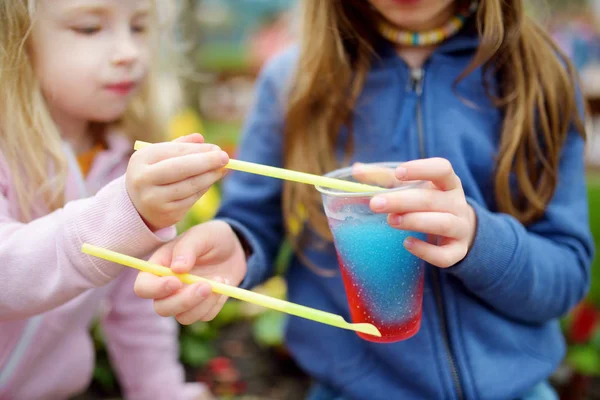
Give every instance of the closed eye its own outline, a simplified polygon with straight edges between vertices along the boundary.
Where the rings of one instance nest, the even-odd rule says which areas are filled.
[[[101,31],[101,27],[99,26],[83,26],[81,27],[76,27],[70,28],[76,33],[88,36],[91,36]]]

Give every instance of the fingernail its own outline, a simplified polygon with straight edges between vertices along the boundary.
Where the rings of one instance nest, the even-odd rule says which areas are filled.
[[[177,287],[177,283],[172,281],[168,281],[164,284],[164,288],[165,292],[170,293],[174,291]]]
[[[229,157],[227,153],[223,151],[222,151],[220,155],[220,158],[223,165],[224,165],[228,164],[229,160]]]
[[[398,167],[396,170],[396,177],[399,179],[403,179],[406,177],[407,173],[407,172],[406,168],[402,167]]]
[[[214,151],[219,151],[221,150],[219,146],[217,145],[212,145],[211,150]]]
[[[225,278],[224,283],[228,285],[230,285],[230,283],[231,283],[229,279]]]
[[[393,225],[400,225],[402,221],[402,216],[398,215],[392,215],[394,216],[390,216],[390,224]]]
[[[201,284],[197,286],[195,290],[195,293],[197,297],[202,298],[208,297],[208,296],[211,292],[210,286],[203,284]]]
[[[173,261],[171,266],[174,267],[185,267],[186,265],[186,260],[184,256],[177,256]]]
[[[408,238],[404,240],[404,244],[405,248],[409,249],[414,247],[415,242],[414,241],[412,238]]]
[[[386,206],[387,202],[387,200],[383,197],[374,197],[372,201],[372,207],[375,209],[382,209]]]

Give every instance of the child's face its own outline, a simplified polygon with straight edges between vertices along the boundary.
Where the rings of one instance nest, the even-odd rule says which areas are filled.
[[[111,122],[121,117],[133,95],[139,87],[147,74],[150,52],[148,33],[152,3],[148,0],[37,0],[30,48],[36,74],[51,112],[61,118],[70,118],[98,122]]]
[[[368,0],[375,9],[385,18],[394,25],[408,30],[421,31],[436,28],[446,22],[452,14],[455,0]]]

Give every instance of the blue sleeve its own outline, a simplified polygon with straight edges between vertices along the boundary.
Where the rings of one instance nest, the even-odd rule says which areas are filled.
[[[277,179],[241,172],[231,171],[224,180],[222,204],[216,218],[229,223],[236,233],[244,239],[250,248],[251,254],[247,261],[248,270],[241,286],[249,289],[267,279],[273,272],[273,265],[284,236],[281,200],[282,194],[282,182]],[[285,99],[284,89],[289,65],[289,54],[285,53],[273,61],[269,62],[257,79],[255,103],[246,120],[239,145],[237,159],[278,167],[282,167],[284,103]]]
[[[541,323],[564,315],[584,297],[589,287],[591,262],[593,255],[593,241],[589,225],[584,156],[584,141],[576,131],[569,132],[561,158],[556,191],[542,219],[527,227],[511,216],[490,211],[485,206],[469,200],[477,215],[477,231],[473,246],[464,260],[446,270],[461,280],[467,288],[498,311],[512,318],[528,323]]]

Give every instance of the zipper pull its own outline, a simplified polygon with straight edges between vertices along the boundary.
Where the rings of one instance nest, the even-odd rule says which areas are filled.
[[[424,76],[424,72],[423,68],[414,68],[410,70],[411,87],[412,91],[414,91],[417,95],[421,95],[422,93]]]

